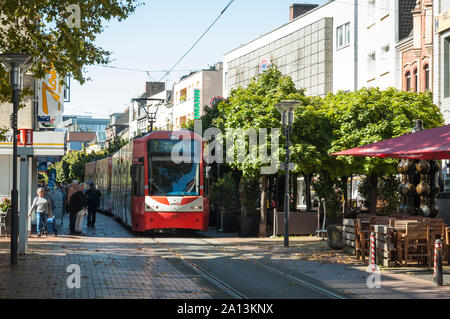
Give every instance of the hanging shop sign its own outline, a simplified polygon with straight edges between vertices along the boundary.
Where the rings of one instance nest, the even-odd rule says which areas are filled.
[[[60,84],[61,77],[55,73],[56,71],[52,63],[51,69],[46,72],[45,78],[38,81],[38,118],[39,128],[56,128],[56,117],[63,115],[64,97],[64,85]]]
[[[21,146],[32,146],[33,144],[33,130],[31,129],[19,129],[18,132],[17,140],[17,144]]]
[[[198,89],[194,89],[194,119],[199,119],[200,117],[200,90]]]
[[[270,59],[263,59],[260,64],[259,73],[263,73],[263,72],[268,70],[271,66],[271,64],[269,60]]]
[[[214,97],[210,100],[210,104],[211,108],[217,107],[222,101],[226,101],[225,100],[223,97],[217,96],[219,97]]]

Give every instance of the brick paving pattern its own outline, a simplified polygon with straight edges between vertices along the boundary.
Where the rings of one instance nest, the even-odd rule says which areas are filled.
[[[70,236],[68,229],[68,215],[64,217],[63,224],[57,237],[50,233],[47,237],[37,238],[35,234],[30,235],[27,255],[19,256],[17,266],[10,266],[10,238],[0,237],[0,298],[40,298],[63,299],[80,298],[84,299],[99,298],[118,298],[187,299],[210,298],[208,294],[204,293],[198,286],[152,250],[111,217],[98,213],[96,229],[91,230],[84,227],[85,236]],[[67,267],[72,264],[80,265],[81,288],[67,288],[67,279],[72,273],[67,272]]]

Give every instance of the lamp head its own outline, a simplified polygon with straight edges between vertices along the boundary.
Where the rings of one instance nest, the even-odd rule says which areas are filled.
[[[27,54],[19,53],[3,53],[5,54],[0,54],[0,60],[5,67],[8,72],[12,69],[15,68],[24,68],[26,65],[27,67],[30,65],[27,65],[31,58],[31,56]]]
[[[294,114],[295,109],[301,105],[301,101],[282,101],[274,106],[281,113],[282,121],[282,125],[284,126],[288,125],[292,125],[294,121]]]
[[[26,71],[31,64],[31,56],[27,54],[19,53],[5,53],[0,55],[0,61],[3,65],[5,67],[6,71],[10,73],[10,83],[13,89],[22,89],[23,80],[22,80],[24,72]]]

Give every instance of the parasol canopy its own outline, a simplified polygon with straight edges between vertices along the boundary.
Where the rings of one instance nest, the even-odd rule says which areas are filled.
[[[364,156],[378,157],[405,158],[431,160],[450,159],[450,124],[418,132],[406,134],[398,137],[342,151],[331,154],[336,156],[339,155]]]

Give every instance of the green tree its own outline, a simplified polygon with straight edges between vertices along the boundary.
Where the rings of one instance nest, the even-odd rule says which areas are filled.
[[[422,119],[426,129],[444,125],[443,117],[438,107],[433,104],[431,92],[424,93],[406,92],[391,88],[384,90],[377,88],[364,88],[355,92],[339,92],[335,94],[328,94],[324,99],[323,108],[332,124],[333,131],[329,133],[333,135],[329,153],[332,153],[392,138],[411,132],[416,119]],[[347,156],[338,156],[337,160],[342,164],[339,169],[344,171],[366,175],[368,186],[370,191],[368,207],[371,213],[376,213],[377,195],[377,186],[379,177],[395,173],[398,160],[373,157]]]
[[[68,152],[62,157],[61,161],[55,163],[49,168],[55,168],[57,175],[56,181],[61,183],[66,182],[70,183],[74,178],[82,182],[84,181],[85,173],[85,167],[86,163],[102,159],[111,156],[129,142],[125,139],[116,139],[109,144],[105,149],[97,152],[87,153],[85,149],[81,151],[74,151]],[[46,173],[42,173],[44,180],[48,180]]]
[[[224,215],[228,214],[235,209],[239,207],[239,197],[238,186],[235,181],[232,175],[232,172],[227,172],[223,177],[218,179],[211,187],[211,191],[210,196],[212,204],[216,207],[220,208]],[[223,197],[226,196],[226,199]]]
[[[79,1],[74,2],[67,0],[1,0],[0,5],[0,52],[17,52],[30,54],[34,61],[29,70],[35,78],[43,78],[47,70],[54,66],[57,74],[61,75],[61,82],[68,73],[77,81],[82,84],[88,79],[83,72],[86,66],[97,64],[108,64],[111,60],[111,53],[95,44],[97,36],[105,29],[105,24],[112,19],[123,20],[133,13],[138,5],[136,0],[119,0],[111,1],[101,0]],[[2,66],[0,70],[0,103],[11,102],[11,89],[6,72]],[[80,24],[73,26],[75,14],[65,9],[72,3],[76,4],[80,10]],[[31,90],[25,87],[21,96],[30,96]],[[4,131],[0,131],[0,139],[4,138]]]
[[[342,170],[335,170],[340,163],[334,158],[327,155],[330,148],[333,136],[329,133],[333,131],[333,124],[323,109],[323,99],[319,97],[310,97],[305,100],[306,104],[300,105],[295,112],[294,123],[292,133],[292,151],[291,160],[295,165],[294,172],[302,174],[304,178],[306,186],[306,197],[307,209],[311,209],[311,181],[314,175],[318,174],[325,175],[331,174],[330,179],[336,177]],[[328,198],[329,195],[321,197]]]
[[[257,133],[259,129],[263,129],[280,128],[280,113],[276,110],[275,105],[283,100],[306,100],[302,90],[297,90],[291,78],[283,75],[274,67],[262,73],[259,77],[252,79],[246,88],[240,87],[231,91],[228,100],[219,104],[220,117],[215,119],[214,122],[219,128],[241,129],[245,130],[250,129],[255,129]],[[256,159],[252,157],[252,152],[249,152],[249,143],[247,138],[244,143],[235,146],[232,151],[236,153],[240,149],[246,150],[246,154],[242,162],[238,160],[230,165],[240,170],[246,178],[255,178],[260,175],[261,167],[267,166],[261,162],[259,157]],[[261,175],[260,190],[261,197],[260,204],[261,210],[259,236],[263,237],[267,236],[267,191],[268,179],[267,175]],[[283,153],[280,148],[280,153]]]

